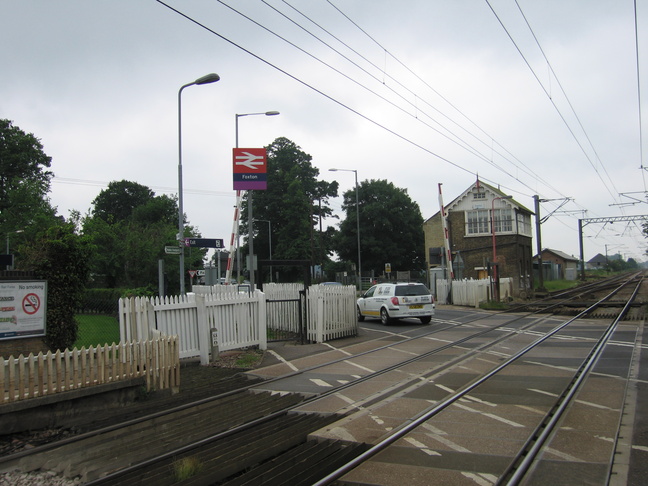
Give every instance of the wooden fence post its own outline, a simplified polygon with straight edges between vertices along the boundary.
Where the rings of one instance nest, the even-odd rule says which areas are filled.
[[[207,313],[206,308],[204,295],[196,294],[195,296],[195,300],[197,315],[197,322],[198,338],[200,354],[200,361],[201,365],[209,365],[209,354],[211,347],[211,338]]]
[[[258,300],[257,299],[258,311],[258,318],[259,340],[259,350],[267,350],[267,325],[268,327],[266,296],[264,292],[257,290],[256,293]]]
[[[316,324],[315,322],[316,330],[316,343],[324,343],[324,302],[325,296],[320,292],[315,293],[316,303]]]

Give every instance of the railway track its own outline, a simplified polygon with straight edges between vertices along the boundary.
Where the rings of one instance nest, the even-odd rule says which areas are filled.
[[[631,294],[617,316],[608,324],[600,326],[596,337],[583,341],[594,344],[581,350],[583,357],[574,358],[580,363],[570,368],[561,379],[553,379],[553,385],[560,383],[559,387],[553,394],[556,398],[540,409],[540,403],[534,402],[534,411],[537,415],[534,426],[524,425],[513,421],[521,415],[497,416],[510,427],[528,429],[530,433],[524,435],[523,445],[513,453],[495,449],[498,441],[490,441],[488,455],[497,458],[490,461],[488,472],[476,473],[460,473],[465,477],[471,477],[479,484],[499,484],[513,485],[529,479],[530,471],[540,475],[547,474],[547,466],[538,459],[546,454],[551,455],[549,443],[553,433],[555,438],[561,418],[575,405],[577,395],[594,366],[601,356],[608,342],[635,299],[643,283],[643,278],[637,277],[618,284],[609,294],[574,318],[563,323],[512,355],[497,367],[455,391],[428,410],[420,413],[409,422],[362,454],[314,484],[320,486],[331,484],[345,476],[350,483],[355,485],[358,477],[376,477],[368,469],[380,469],[380,461],[370,462],[378,454],[388,455],[391,447],[397,450],[398,441],[408,441],[417,443],[415,448],[433,456],[435,452],[416,438],[429,434],[421,433],[419,429],[439,431],[448,425],[448,421],[441,416],[453,406],[461,406],[460,401],[468,397],[472,399],[471,406],[476,408],[497,405],[492,402],[497,393],[492,392],[512,366],[529,366],[529,359],[520,364],[520,360],[554,337],[616,295],[630,287]],[[538,484],[548,482],[556,484],[608,484],[615,452],[612,448],[605,465],[610,467],[598,478],[600,483],[586,481],[587,474],[581,470],[574,475],[567,472],[573,464],[569,461],[563,461],[563,467],[555,467],[562,476],[549,475],[543,480],[535,480]],[[448,470],[433,460],[427,461],[429,477],[440,477]],[[468,463],[468,456],[481,456],[455,442],[452,447],[442,447],[441,450],[464,454]],[[469,427],[479,428],[485,426],[477,412]],[[524,393],[530,388],[526,383],[516,391]],[[534,363],[541,367],[552,367],[550,360],[544,363]],[[500,395],[500,405],[509,401]],[[502,470],[502,458],[506,458],[507,465]],[[412,484],[404,476],[400,477],[405,483]],[[446,445],[453,440],[444,437]],[[483,400],[487,395],[492,401]],[[540,370],[537,375],[545,376]],[[343,479],[340,484],[347,484]]]
[[[546,332],[549,321],[537,311],[522,313],[517,309],[515,314],[498,316],[497,322],[483,320],[483,316],[435,326],[425,334],[385,344],[380,340],[363,345],[363,351],[345,351],[342,357],[322,356],[320,364],[308,366],[264,382],[262,386],[252,383],[243,390],[213,397],[175,410],[135,420],[1,459],[0,470],[42,471],[49,470],[70,477],[78,477],[86,484],[176,484],[178,464],[194,460],[200,473],[183,480],[180,484],[258,484],[262,477],[265,484],[330,484],[349,472],[361,470],[358,465],[378,454],[371,440],[359,443],[341,438],[321,436],[313,442],[307,438],[342,418],[350,419],[361,408],[365,410],[377,404],[387,402],[400,394],[413,393],[421,383],[451,375],[453,370],[489,361],[503,361],[514,347],[529,353],[533,348],[550,339]],[[345,376],[345,383],[323,392],[303,389],[295,393],[277,393],[258,391],[264,388],[282,391],[282,384],[312,376],[330,375],[330,369],[353,363],[355,371],[376,368],[363,365],[377,360],[385,364],[379,369]],[[327,414],[314,413],[321,403],[352,395],[354,387],[366,386],[395,374],[400,375],[386,389]],[[444,409],[475,393],[460,386],[447,387],[441,402],[438,389],[433,392],[433,401],[444,403],[454,397]],[[543,303],[542,311],[550,311],[579,296],[552,295],[553,304]],[[408,359],[385,359],[383,355],[396,349]],[[568,326],[574,327],[575,319],[565,322],[553,335],[560,334]],[[256,411],[243,413],[249,406]],[[590,344],[594,341],[589,336],[585,341]],[[599,290],[587,289],[590,294]]]

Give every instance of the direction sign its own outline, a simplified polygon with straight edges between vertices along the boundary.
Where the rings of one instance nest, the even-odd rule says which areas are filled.
[[[165,254],[178,254],[178,256],[181,252],[181,248],[178,246],[165,246]]]
[[[234,190],[263,190],[267,189],[267,156],[265,148],[233,148],[233,174]]]
[[[220,249],[224,248],[223,239],[203,238],[185,238],[185,245],[188,247],[212,248],[216,248]]]

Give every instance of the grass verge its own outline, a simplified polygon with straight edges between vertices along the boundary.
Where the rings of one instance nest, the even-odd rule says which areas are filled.
[[[75,317],[79,325],[77,341],[73,345],[79,349],[83,346],[87,347],[116,343],[120,342],[119,322],[115,317],[103,315],[85,314],[77,314]]]

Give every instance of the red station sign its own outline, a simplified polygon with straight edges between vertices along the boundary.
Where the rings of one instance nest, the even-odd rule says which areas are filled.
[[[263,190],[267,189],[267,156],[265,148],[233,148],[233,180],[234,190]]]

